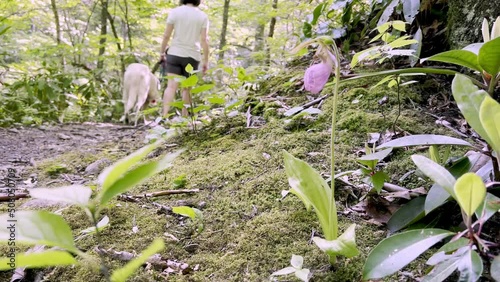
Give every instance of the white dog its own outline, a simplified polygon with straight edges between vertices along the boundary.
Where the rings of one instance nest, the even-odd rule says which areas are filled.
[[[137,126],[138,115],[147,102],[151,105],[155,105],[159,98],[160,83],[157,77],[150,71],[149,67],[143,64],[133,63],[128,66],[124,74],[123,89],[124,116],[120,119],[123,121],[128,122],[128,116],[130,111],[134,108],[135,110],[135,121],[134,126]],[[147,120],[144,118],[145,124]]]

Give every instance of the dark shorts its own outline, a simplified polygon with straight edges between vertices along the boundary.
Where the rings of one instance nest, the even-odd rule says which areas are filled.
[[[194,70],[197,70],[200,62],[190,57],[181,57],[173,55],[167,55],[166,59],[167,61],[166,72],[184,76],[184,77],[188,77],[189,73],[185,70],[187,65],[190,63]]]

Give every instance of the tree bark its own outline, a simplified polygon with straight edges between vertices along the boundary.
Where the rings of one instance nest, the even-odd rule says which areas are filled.
[[[495,1],[460,0],[449,0],[448,3],[449,7],[448,16],[448,37],[451,47],[454,49],[462,48],[469,44],[480,42],[483,42],[481,29],[483,18],[487,18],[490,25],[489,29],[491,30],[491,27],[497,16],[500,16],[500,5],[494,3]]]
[[[57,7],[56,2],[55,0],[51,0],[51,5],[52,11],[54,15],[55,22],[56,28],[56,42],[57,46],[61,45],[61,29],[59,15]],[[61,55],[61,62],[64,69],[65,64],[65,60],[64,55]]]
[[[224,58],[224,52],[225,54],[224,47],[225,47],[227,43],[226,41],[229,12],[230,0],[224,0],[223,15],[221,31],[219,47],[219,51],[218,62],[222,62]]]
[[[104,65],[104,60],[103,56],[106,50],[105,43],[106,45],[107,27],[108,12],[107,10],[108,4],[108,0],[101,0],[101,30],[99,44],[99,49],[98,58],[97,69],[103,69]]]
[[[268,38],[273,38],[276,24],[277,20],[276,16],[273,16],[270,21],[269,28]],[[269,41],[266,46],[266,65],[269,66],[270,66],[271,58],[271,51],[269,45]],[[272,7],[274,12],[276,12],[278,7],[278,0],[273,0]]]
[[[116,40],[117,49],[118,49],[120,55],[121,69],[122,77],[126,69],[125,68],[124,57],[121,51],[122,51],[121,45],[120,43],[120,39],[117,33],[116,29],[114,25],[114,20],[113,18],[107,10],[106,11],[107,17],[109,21],[112,32]]]

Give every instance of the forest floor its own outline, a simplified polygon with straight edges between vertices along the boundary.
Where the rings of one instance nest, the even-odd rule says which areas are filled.
[[[291,194],[282,199],[282,191],[290,189],[283,165],[283,149],[309,163],[323,175],[329,177],[331,97],[315,107],[323,111],[318,115],[298,115],[291,118],[282,117],[283,111],[311,100],[295,84],[283,83],[298,78],[301,74],[291,73],[262,88],[251,106],[253,119],[262,121],[251,126],[251,119],[243,113],[235,117],[220,117],[196,132],[185,129],[148,157],[153,158],[179,148],[187,149],[174,163],[172,168],[157,175],[130,191],[129,195],[176,189],[190,189],[198,192],[143,199],[134,203],[116,199],[101,212],[110,218],[110,225],[101,232],[101,247],[107,250],[140,253],[157,237],[163,238],[168,246],[161,253],[162,258],[172,263],[168,269],[141,268],[130,281],[189,281],[268,281],[271,273],[288,266],[292,254],[304,256],[304,266],[313,272],[312,281],[360,281],[363,263],[370,250],[389,233],[385,225],[390,215],[408,199],[389,199],[375,196],[376,204],[365,199],[369,189],[359,178],[349,177],[338,183],[336,193],[340,232],[353,223],[357,223],[356,239],[361,255],[350,259],[340,258],[332,269],[325,255],[310,240],[321,230],[314,212],[306,210],[302,202]],[[4,178],[6,168],[16,168],[17,188],[30,190],[39,187],[56,187],[73,184],[96,186],[96,175],[106,166],[143,146],[149,129],[145,127],[136,129],[119,125],[86,123],[33,127],[0,129],[0,177]],[[435,93],[436,85],[407,88],[400,93],[401,110],[393,88],[369,89],[376,81],[365,81],[347,84],[339,102],[338,135],[335,148],[337,165],[336,173],[360,168],[356,160],[364,151],[365,143],[378,136],[376,141],[414,134],[443,134],[458,137],[457,131],[441,125],[446,119],[451,125],[460,123],[447,115],[429,111],[437,97],[442,105],[447,94],[426,96],[426,90]],[[95,259],[72,267],[60,267],[27,273],[30,281],[105,281],[99,270],[100,261],[95,249],[97,242],[93,235],[78,240],[77,246]],[[420,191],[429,184],[415,174],[408,176],[407,172],[415,168],[408,157],[423,150],[417,148],[410,150],[397,150],[382,164],[391,178],[389,182]],[[18,199],[18,209],[36,209],[59,210],[71,227],[75,237],[91,225],[83,211],[76,207],[66,207],[28,199]],[[204,229],[199,235],[190,221],[169,211],[169,207],[182,205],[196,207],[203,212]],[[424,269],[410,266],[386,281],[414,281],[424,273]],[[116,269],[125,262],[106,257],[107,268]],[[0,281],[9,281],[13,271],[0,272]],[[332,88],[326,88],[322,93],[330,93]],[[290,281],[288,276],[279,281]],[[436,117],[442,122],[436,125]],[[6,208],[0,205],[0,213]]]

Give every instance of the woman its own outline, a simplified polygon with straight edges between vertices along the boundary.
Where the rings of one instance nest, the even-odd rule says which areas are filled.
[[[198,69],[199,63],[202,59],[202,69],[204,75],[208,67],[208,57],[209,53],[208,36],[208,29],[209,23],[207,15],[198,8],[200,4],[201,0],[181,0],[181,6],[175,8],[169,13],[160,51],[160,60],[167,60],[166,72],[169,77],[168,84],[163,97],[163,117],[167,117],[170,108],[170,104],[174,99],[176,91],[178,87],[178,82],[171,76],[180,75],[186,77],[190,75],[184,70],[188,64],[191,64],[194,70]],[[182,90],[182,98],[185,105],[191,105],[190,87]],[[188,112],[185,106],[182,110],[182,116],[188,116]],[[171,36],[174,30],[175,30],[171,44],[168,44]],[[201,48],[203,51],[203,60],[200,53]],[[167,56],[164,54],[168,46]]]

